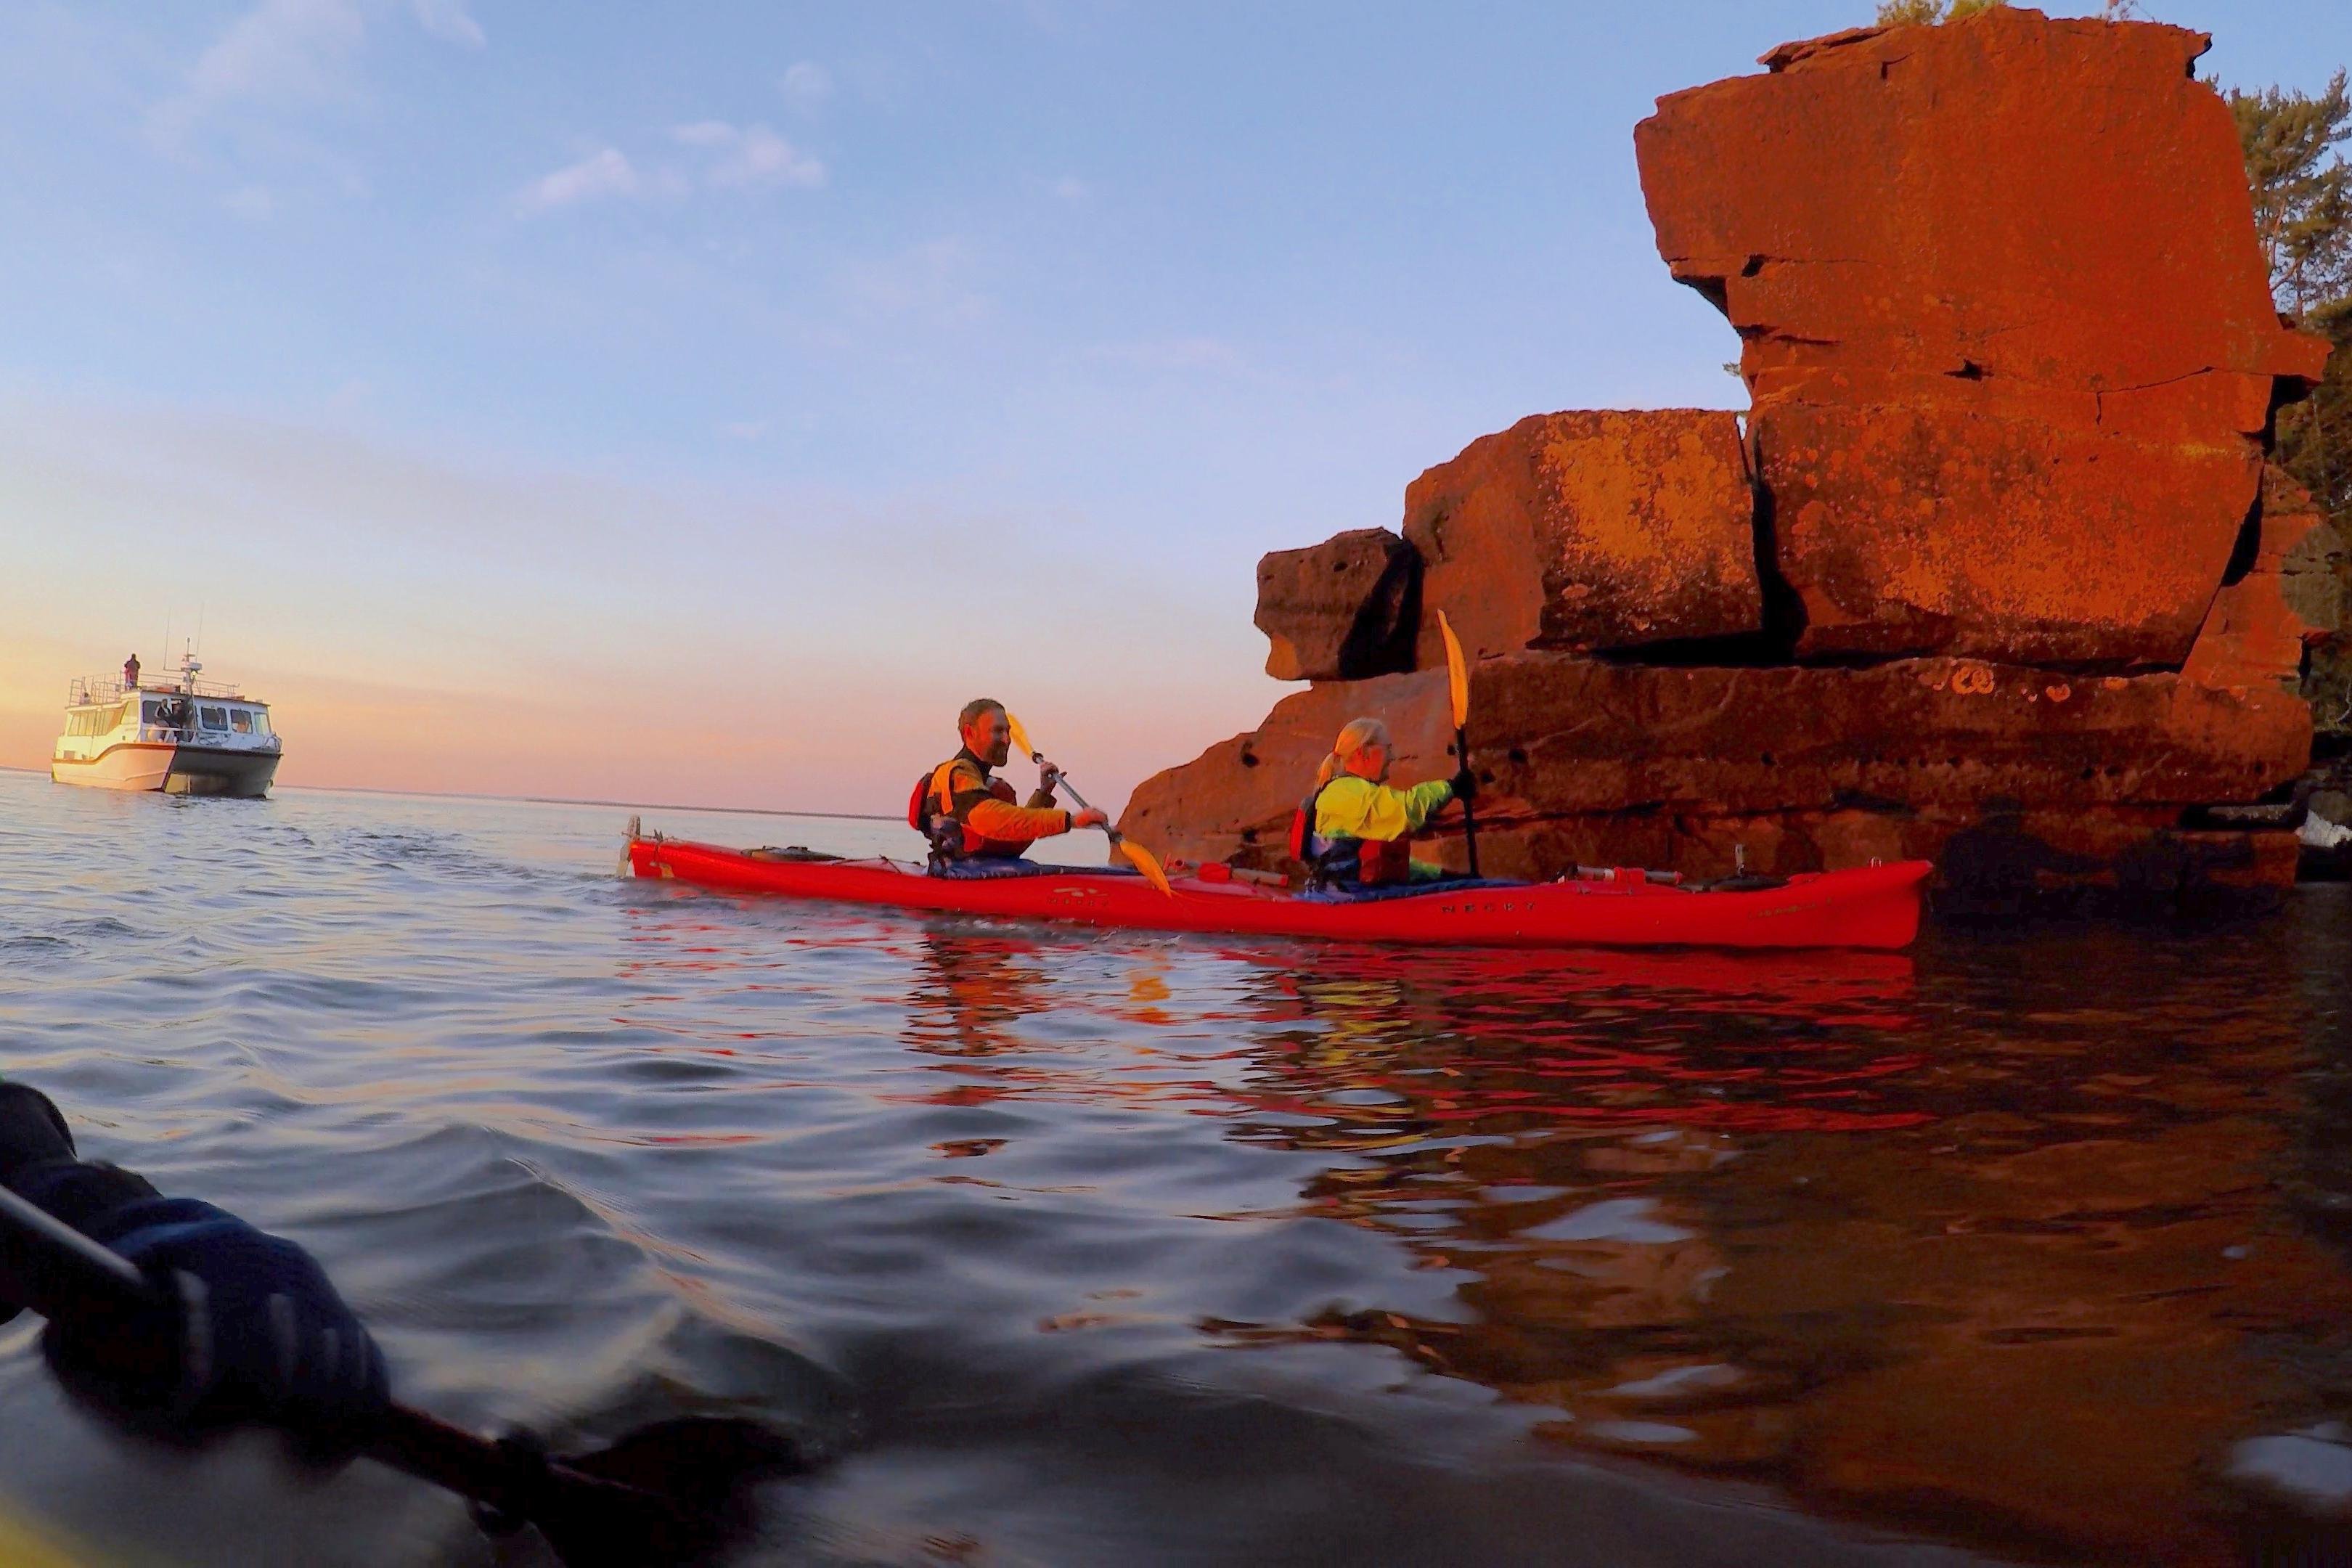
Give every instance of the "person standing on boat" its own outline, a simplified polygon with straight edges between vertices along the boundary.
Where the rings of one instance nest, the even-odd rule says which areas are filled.
[[[241,1425],[267,1425],[287,1433],[308,1460],[339,1463],[364,1446],[389,1407],[387,1371],[373,1341],[309,1252],[200,1200],[163,1197],[145,1179],[113,1165],[81,1162],[62,1114],[47,1097],[22,1083],[0,1081],[0,1186],[133,1262],[161,1287],[168,1304],[127,1310],[105,1302],[51,1318],[41,1348],[62,1384],[83,1405],[139,1436],[185,1444]],[[22,1310],[11,1290],[37,1285],[0,1267],[0,1323]]]
[[[1387,784],[1394,750],[1389,730],[1381,721],[1370,717],[1353,720],[1339,731],[1330,752],[1321,763],[1314,787],[1295,814],[1291,853],[1309,867],[1315,880],[1367,888],[1446,877],[1444,868],[1410,859],[1410,837],[1449,802],[1475,799],[1476,781],[1466,766],[1451,778],[1399,788]]]
[[[123,668],[123,684],[127,690],[137,690],[141,663],[135,653],[127,659]]]
[[[909,805],[909,823],[932,842],[935,861],[1008,860],[1020,858],[1035,840],[1083,828],[1107,826],[1108,818],[1101,810],[1069,811],[1054,805],[1060,772],[1050,763],[1041,763],[1040,784],[1025,804],[1017,804],[1013,785],[992,775],[1011,755],[1011,727],[1003,704],[984,697],[966,704],[957,721],[962,749],[919,780]]]

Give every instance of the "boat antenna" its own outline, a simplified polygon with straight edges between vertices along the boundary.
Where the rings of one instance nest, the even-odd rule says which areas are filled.
[[[194,642],[194,653],[200,659],[204,625],[205,602],[200,598],[199,612],[199,619]]]

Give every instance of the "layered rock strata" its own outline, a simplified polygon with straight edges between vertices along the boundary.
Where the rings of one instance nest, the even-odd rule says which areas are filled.
[[[1707,668],[1660,670],[1537,650],[1478,661],[1472,671],[1475,762],[1486,784],[1479,804],[1483,870],[1543,877],[1577,863],[1673,866],[1697,876],[1727,874],[1741,846],[1751,868],[1782,874],[1901,857],[1945,860],[1956,838],[1978,829],[1965,854],[2095,883],[2137,852],[2252,870],[2247,835],[2182,833],[2183,808],[2217,800],[2253,799],[2296,776],[2308,761],[2308,709],[2280,688],[2211,689],[2177,676],[2080,677],[1959,659],[1902,660],[1870,668]],[[1339,728],[1360,712],[1380,713],[1391,727],[1400,777],[1442,776],[1454,768],[1446,675],[1441,668],[1366,682],[1318,686],[1284,700],[1259,727],[1144,784],[1129,803],[1121,828],[1188,857],[1278,865],[1291,813]],[[1426,852],[1442,862],[1463,864],[1459,839],[1438,837]],[[2292,878],[2293,839],[2276,834],[2286,873]]]
[[[1538,416],[1478,441],[1408,488],[1402,535],[1362,533],[1266,558],[1258,619],[1275,643],[1269,670],[1326,683],[1281,702],[1263,725],[1141,786],[1121,826],[1173,855],[1276,866],[1289,815],[1340,724],[1361,713],[1389,720],[1405,780],[1454,770],[1436,613],[1443,609],[1474,657],[1472,737],[1485,869],[1546,877],[1578,862],[1797,871],[1903,856],[1937,859],[1947,894],[2273,885],[2294,876],[2293,835],[2215,828],[2210,809],[2277,793],[2309,763],[2310,712],[2292,689],[2305,651],[2340,625],[2335,539],[2305,496],[2263,465],[2271,413],[2319,375],[2325,345],[2283,329],[2271,304],[2230,112],[2187,68],[2205,40],[2172,26],[2051,19],[2012,7],[1940,26],[1863,29],[1772,51],[1766,73],[1668,96],[1635,138],[1661,256],[1738,328],[1752,412],[1571,412]],[[1400,626],[1400,547],[1418,564],[1418,627]]]

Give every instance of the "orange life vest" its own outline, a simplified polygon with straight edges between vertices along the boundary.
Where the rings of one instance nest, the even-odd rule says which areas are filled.
[[[992,840],[971,828],[956,813],[954,778],[963,761],[959,757],[948,760],[916,781],[908,803],[908,824],[929,839],[935,854],[950,859],[979,856],[1014,857],[1025,850],[1029,841],[1009,842]],[[991,778],[987,782],[989,795],[1010,805],[1017,801],[1016,792],[1005,780]]]

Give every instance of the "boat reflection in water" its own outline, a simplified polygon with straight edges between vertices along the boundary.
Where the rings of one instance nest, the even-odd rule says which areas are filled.
[[[2263,933],[2055,932],[2017,943],[1945,935],[1919,955],[1360,951],[1129,937],[1071,938],[973,923],[802,915],[793,940],[880,942],[905,963],[900,1040],[935,1081],[890,1090],[912,1104],[1019,1109],[1003,1135],[934,1142],[934,1155],[990,1156],[1049,1125],[1055,1105],[1120,1113],[1131,1137],[1174,1139],[1199,1116],[1222,1126],[1235,1195],[1266,1190],[1250,1158],[1282,1160],[1289,1198],[1210,1210],[1198,1189],[1167,1198],[1171,1214],[1210,1221],[1339,1224],[1391,1258],[1325,1292],[1326,1307],[1281,1316],[1200,1309],[1179,1320],[1206,1342],[1244,1351],[1330,1342],[1372,1344],[1540,1412],[1544,1436],[1577,1448],[1772,1485],[1816,1511],[1906,1528],[2010,1554],[2233,1562],[2285,1517],[2228,1475],[2248,1443],[2318,1422],[2352,1396],[2352,1293],[2340,1251],[2308,1223],[2352,1203],[2336,1154],[2350,1111],[2305,1100],[2313,1067],[2347,1046],[2340,1002],[2248,982],[2269,972]],[[2344,940],[2297,931],[2298,950],[2343,951]],[[775,962],[747,930],[743,963]]]

